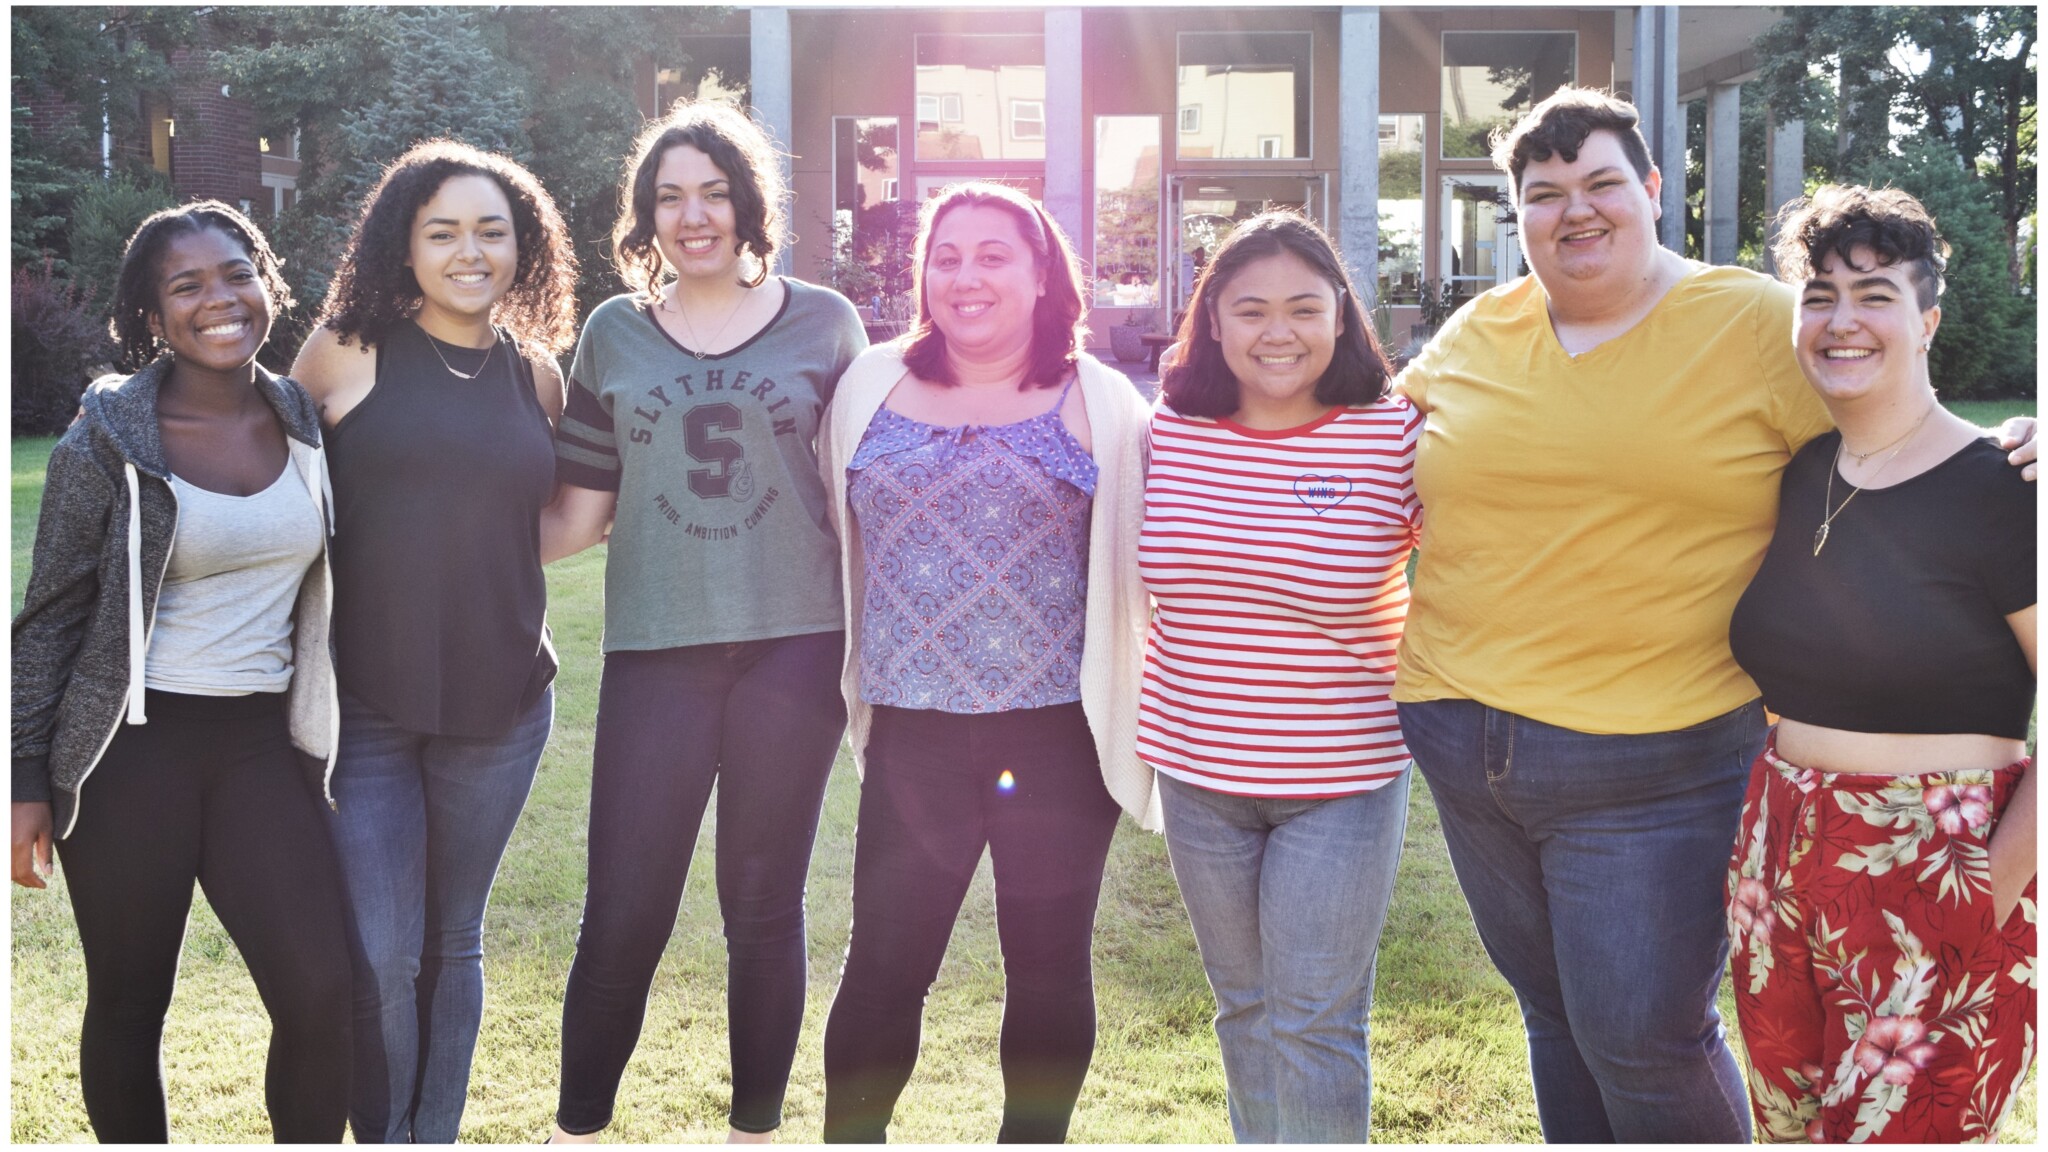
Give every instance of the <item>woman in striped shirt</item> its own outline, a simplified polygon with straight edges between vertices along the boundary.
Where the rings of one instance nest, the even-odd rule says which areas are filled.
[[[1214,994],[1233,1132],[1240,1142],[1366,1141],[1370,1116],[1367,1029],[1375,954],[1403,840],[1410,766],[1389,695],[1409,594],[1404,570],[1420,521],[1411,472],[1421,416],[1387,391],[1387,365],[1327,236],[1300,215],[1273,211],[1239,225],[1205,268],[1181,331],[1181,353],[1164,373],[1164,400],[1152,421],[1140,571],[1157,604],[1147,656],[1139,728],[1140,755],[1158,773],[1168,847]]]

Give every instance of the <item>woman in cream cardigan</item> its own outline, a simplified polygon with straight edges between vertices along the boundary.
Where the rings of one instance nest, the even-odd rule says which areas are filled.
[[[1134,752],[1146,609],[1134,557],[1142,513],[1142,439],[1147,409],[1127,379],[1078,350],[1082,302],[1070,247],[1051,218],[1011,188],[979,183],[952,187],[927,204],[916,247],[920,322],[905,340],[864,353],[840,379],[820,453],[841,548],[849,636],[843,684],[856,763],[863,765],[850,946],[825,1037],[827,1141],[880,1140],[916,1060],[923,1001],[943,959],[956,914],[985,847],[992,852],[1007,994],[1000,1049],[1006,1089],[1002,1141],[1061,1142],[1095,1044],[1090,940],[1102,874],[1119,807],[1151,829],[1160,825],[1151,774]]]

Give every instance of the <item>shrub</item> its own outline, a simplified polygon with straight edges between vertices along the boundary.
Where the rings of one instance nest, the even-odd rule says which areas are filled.
[[[1964,171],[1951,148],[1922,138],[1907,143],[1902,154],[1877,158],[1857,169],[1856,180],[1874,187],[1891,186],[1911,193],[1926,206],[1951,248],[1942,303],[1942,323],[1929,355],[1933,383],[1945,398],[1960,399],[2032,394],[2037,360],[2034,301],[2011,292],[2003,221],[1994,207],[1991,190]]]
[[[88,182],[74,200],[71,230],[69,234],[70,278],[104,308],[111,302],[126,245],[142,221],[154,212],[175,206],[177,200],[161,179],[120,175]]]
[[[103,321],[94,316],[92,291],[56,277],[53,260],[47,256],[41,262],[18,269],[12,279],[12,425],[15,436],[62,433],[76,413],[79,400],[92,372],[112,359],[115,351]]]

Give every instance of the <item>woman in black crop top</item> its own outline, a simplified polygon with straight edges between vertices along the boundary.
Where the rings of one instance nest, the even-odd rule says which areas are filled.
[[[563,379],[552,357],[573,341],[575,262],[565,227],[551,199],[530,173],[509,159],[445,140],[417,145],[392,163],[368,198],[321,317],[292,370],[322,408],[335,491],[335,640],[341,723],[331,826],[349,897],[356,1008],[351,1123],[358,1142],[451,1142],[457,1138],[483,1005],[482,922],[491,887],[551,729],[555,656],[547,633],[538,523],[554,487],[552,424],[563,408]]]
[[[1766,1140],[1953,1142],[1990,1139],[2031,1063],[2034,1013],[2036,787],[2025,744],[2035,693],[2035,493],[1979,430],[1939,406],[1927,366],[1947,252],[1923,206],[1902,191],[1827,186],[1789,210],[1776,252],[1781,274],[1799,288],[1796,355],[1839,429],[1802,449],[1784,473],[1776,535],[1731,623],[1731,646],[1781,720],[1754,767],[1728,883],[1737,1008],[1749,1055],[1752,1110]]]

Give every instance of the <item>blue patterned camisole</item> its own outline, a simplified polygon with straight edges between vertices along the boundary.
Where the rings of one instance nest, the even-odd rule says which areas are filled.
[[[883,407],[871,421],[847,468],[850,499],[865,555],[860,674],[861,699],[870,704],[958,713],[985,713],[1078,702],[1091,511],[1098,465],[1059,418],[1066,391],[1046,413],[1008,425],[943,427],[916,421]]]

